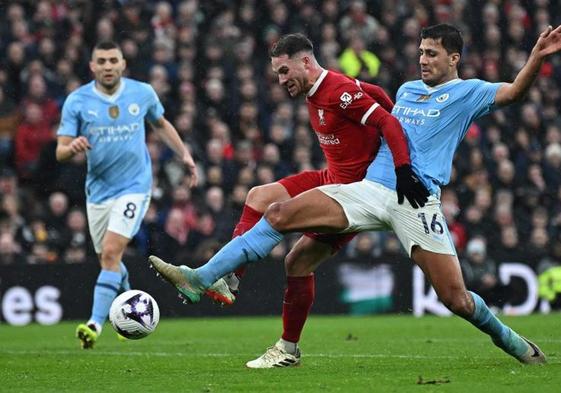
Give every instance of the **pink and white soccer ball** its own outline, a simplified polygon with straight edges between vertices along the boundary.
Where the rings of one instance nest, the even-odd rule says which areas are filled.
[[[110,308],[109,317],[111,323],[114,329],[121,335],[129,339],[138,339],[146,337],[154,331],[158,324],[160,316],[159,308],[156,302],[152,296],[145,292],[140,290],[130,290],[121,294],[115,298]]]

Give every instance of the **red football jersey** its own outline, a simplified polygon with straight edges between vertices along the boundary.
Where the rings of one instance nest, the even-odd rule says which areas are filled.
[[[364,92],[358,82],[345,76],[325,69],[306,96],[312,129],[316,134],[327,161],[327,167],[334,181],[338,183],[347,183],[360,180],[365,176],[367,167],[376,155],[381,143],[379,130],[374,127],[366,125],[368,118],[380,106],[375,100]]]

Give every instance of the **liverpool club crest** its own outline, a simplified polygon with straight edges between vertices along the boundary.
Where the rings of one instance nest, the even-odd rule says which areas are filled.
[[[116,119],[119,115],[119,107],[115,105],[116,106],[111,106],[109,109],[109,114],[111,118]]]
[[[323,126],[324,124],[325,126],[324,110],[322,109],[318,109],[319,124]]]

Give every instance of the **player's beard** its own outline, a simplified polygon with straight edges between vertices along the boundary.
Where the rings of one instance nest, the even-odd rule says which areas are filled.
[[[291,82],[291,83],[287,85],[287,90],[289,94],[291,97],[295,97],[299,95],[300,91],[299,86],[298,88],[298,84],[295,80],[295,82]]]
[[[118,86],[119,83],[121,78],[120,75],[115,75],[107,81],[105,79],[102,75],[102,77],[98,79],[98,83],[106,90],[110,91],[114,90],[116,86]]]
[[[293,88],[294,93],[291,93],[291,89],[288,88],[288,85],[287,88],[289,93],[292,97],[296,97],[304,93],[306,93],[305,88],[308,84],[306,78],[301,78],[303,79],[296,79],[290,84],[294,87]]]
[[[423,82],[428,86],[435,86],[439,84],[438,80],[440,79],[433,74],[431,73],[425,78],[422,77]]]

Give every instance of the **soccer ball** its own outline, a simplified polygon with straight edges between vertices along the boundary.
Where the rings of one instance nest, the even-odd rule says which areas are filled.
[[[160,314],[158,305],[154,299],[146,292],[139,290],[130,290],[121,294],[115,298],[110,308],[109,317],[111,323],[114,329],[121,335],[129,339],[139,339],[145,337],[154,331],[159,321]]]

